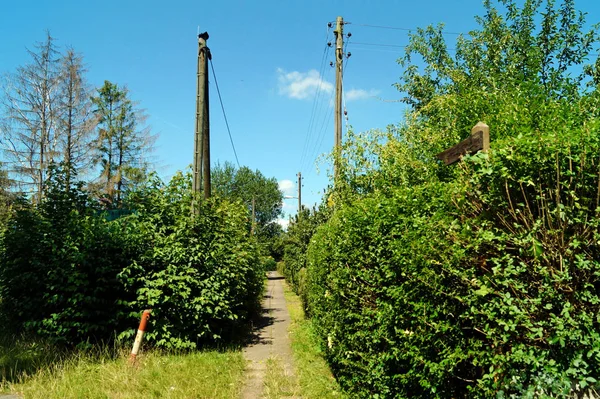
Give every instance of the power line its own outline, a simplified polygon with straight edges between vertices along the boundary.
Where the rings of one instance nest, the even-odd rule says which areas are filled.
[[[382,29],[397,30],[412,32],[419,30],[417,29],[419,28],[414,28],[396,27],[379,25],[363,24],[349,22],[345,22],[345,24],[353,24],[357,26],[361,26],[366,27]],[[443,31],[439,32],[443,34],[454,35],[465,35],[465,33],[455,32]],[[466,35],[471,35],[468,33],[466,33]]]
[[[322,146],[324,139],[326,135],[326,127],[330,126],[331,122],[331,118],[333,114],[334,108],[333,106],[329,106],[328,112],[326,109],[320,128],[316,130],[318,133],[311,152],[310,151],[309,162],[317,159],[319,151]],[[329,104],[333,101],[335,94],[336,93],[332,93],[330,97]],[[311,176],[313,169],[309,168],[307,177]],[[320,140],[318,139],[320,135]]]
[[[307,154],[308,147],[310,146],[311,137],[313,132],[314,123],[316,115],[317,107],[322,90],[325,60],[329,52],[329,47],[326,42],[324,49],[321,61],[319,72],[319,82],[313,99],[313,103],[307,131],[307,135],[301,156],[300,161],[301,168]],[[328,35],[329,29],[327,33]]]
[[[325,62],[329,54],[330,44],[328,41],[332,24],[327,24],[325,40],[325,45],[321,60],[321,64],[319,70],[319,80],[313,101],[313,103],[306,138],[301,155],[300,162],[300,170],[303,171],[306,163],[309,162],[310,149],[314,141],[315,145],[318,141],[318,129],[316,129],[320,114],[323,106],[324,95],[325,71]]]
[[[405,48],[409,46],[405,45],[399,45],[389,44],[373,43],[357,42],[353,42],[354,44],[359,45],[373,46],[382,47],[388,47],[401,48]]]
[[[397,45],[393,44],[377,43],[354,42],[352,43],[356,45],[369,46],[375,47],[394,48],[400,48],[405,49],[411,47],[408,45]],[[456,49],[454,48],[446,48],[447,51],[456,51]]]
[[[214,79],[220,103],[224,117],[225,122],[230,140],[236,160],[239,169],[241,167],[239,162],[238,157],[232,137],[226,114],[221,95],[217,79],[214,68],[213,63],[211,58],[209,58],[212,72]]]

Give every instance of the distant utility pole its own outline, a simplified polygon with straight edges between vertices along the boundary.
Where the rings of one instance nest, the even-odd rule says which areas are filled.
[[[301,172],[298,172],[297,176],[298,178],[298,215],[300,215],[302,208],[302,190],[302,177]]]
[[[256,215],[255,211],[256,205],[255,197],[253,194],[252,201],[252,218],[251,231],[251,235],[253,235],[255,234],[256,222]]]
[[[205,43],[210,36],[205,32],[198,35],[198,54],[197,77],[197,91],[196,120],[194,144],[193,183],[193,191],[199,194],[203,186],[204,198],[209,198],[211,194],[210,161],[210,135],[209,112],[208,62],[211,57],[210,50]]]
[[[344,22],[342,17],[338,16],[336,22],[336,27],[334,31],[336,38],[336,66],[335,64],[336,72],[335,111],[334,122],[335,129],[334,142],[334,152],[335,156],[334,161],[334,173],[336,180],[339,173],[339,159],[341,156],[342,132],[342,91],[343,63],[344,59],[343,42],[343,28]]]

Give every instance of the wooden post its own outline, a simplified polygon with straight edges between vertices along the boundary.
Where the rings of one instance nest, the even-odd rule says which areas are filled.
[[[452,147],[436,155],[437,158],[443,161],[445,165],[450,165],[460,160],[465,154],[473,154],[479,151],[488,151],[490,147],[489,126],[482,122],[480,122],[471,129],[471,136]]]
[[[479,134],[479,132],[481,132],[482,138],[482,146],[481,151],[487,152],[488,151],[490,147],[489,126],[483,122],[479,122],[472,128],[471,133],[472,135]]]
[[[198,53],[197,76],[197,85],[196,118],[195,125],[194,148],[193,177],[192,187],[194,192],[199,193],[202,188],[202,170],[204,146],[204,135],[207,124],[206,121],[208,116],[206,112],[208,108],[207,99],[207,90],[208,74],[207,72],[208,62],[206,41],[209,36],[207,32],[198,35]]]
[[[141,345],[145,331],[146,331],[147,323],[150,317],[151,310],[144,310],[142,315],[136,336],[132,350],[129,359],[130,364],[133,364],[135,361]]]
[[[210,130],[209,107],[209,93],[208,74],[206,74],[205,95],[205,115],[204,124],[202,160],[203,162],[203,174],[202,172],[204,198],[207,199],[211,197],[211,181],[210,158]],[[206,58],[210,58],[210,50],[207,49],[208,53]]]
[[[342,103],[343,63],[344,58],[343,45],[343,28],[344,22],[342,17],[338,15],[336,22],[336,28],[334,31],[336,38],[336,79],[335,96],[334,137],[334,176],[336,180],[339,173],[339,165],[341,154],[342,132]]]

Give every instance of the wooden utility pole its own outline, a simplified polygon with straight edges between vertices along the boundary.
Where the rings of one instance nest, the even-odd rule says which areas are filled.
[[[335,66],[336,70],[335,113],[334,126],[335,130],[334,143],[334,153],[335,157],[334,162],[334,174],[337,179],[339,171],[339,159],[341,155],[342,131],[342,93],[343,63],[344,59],[343,42],[343,28],[344,22],[342,17],[338,16],[334,33],[336,37],[336,64]]]
[[[202,189],[204,180],[204,198],[209,198],[211,186],[210,177],[210,162],[209,119],[208,64],[210,57],[210,51],[206,44],[209,37],[208,33],[205,32],[198,35],[198,54],[197,77],[197,92],[196,119],[194,145],[193,180],[192,186],[194,192],[199,193]]]
[[[297,176],[298,178],[298,215],[300,215],[302,208],[302,201],[301,197],[302,193],[302,179],[301,172],[298,172]]]

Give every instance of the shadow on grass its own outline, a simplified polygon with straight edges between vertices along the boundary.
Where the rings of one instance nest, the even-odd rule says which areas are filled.
[[[68,355],[66,351],[58,349],[51,345],[40,340],[36,340],[20,336],[9,335],[0,331],[0,385],[7,382],[12,383],[19,382],[25,377],[33,374],[39,370],[61,362]]]
[[[124,351],[115,346],[107,345],[99,345],[93,346],[89,349],[59,347],[39,338],[34,338],[23,335],[14,335],[0,330],[0,392],[6,383],[18,383],[44,369],[54,369],[77,358],[84,356],[91,359],[113,359],[124,355]]]
[[[5,330],[0,319],[0,392],[9,383],[17,383],[43,369],[56,369],[69,362],[81,356],[105,360],[120,357],[126,358],[130,347],[128,342],[91,345],[92,349],[66,348],[54,345],[40,338],[23,335],[16,335]],[[198,349],[182,350],[170,350],[153,347],[144,341],[144,348],[172,354],[178,352],[185,353],[200,350],[215,350],[221,352],[235,351],[247,346],[255,344],[269,344],[268,339],[261,335],[261,331],[274,324],[276,320],[271,316],[271,309],[260,307],[254,310],[248,318],[232,327],[217,332],[225,338],[218,343],[198,342]],[[267,280],[279,280],[284,278],[270,271],[267,275]],[[264,292],[263,297],[268,298],[268,293]]]

